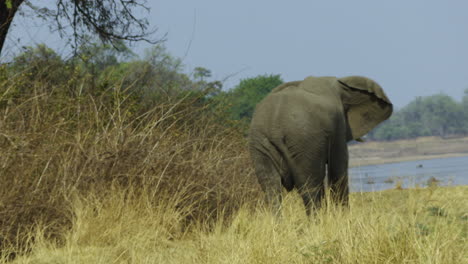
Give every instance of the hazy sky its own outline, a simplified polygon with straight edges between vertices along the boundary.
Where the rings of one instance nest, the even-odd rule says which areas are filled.
[[[222,79],[231,74],[240,72],[226,81],[225,88],[236,86],[240,79],[263,74],[280,74],[285,81],[300,80],[309,75],[331,75],[336,76],[359,75],[367,76],[377,81],[397,107],[402,107],[417,96],[424,96],[443,92],[459,100],[468,86],[468,0],[411,0],[377,1],[373,0],[335,1],[311,1],[239,0],[233,1],[211,0],[176,0],[156,1],[149,1],[151,11],[148,18],[152,25],[159,28],[159,34],[167,33],[166,47],[174,56],[183,57],[187,73],[199,66],[211,69],[214,79]],[[42,33],[46,29],[23,18],[14,20],[16,25],[8,39],[13,44],[21,37],[21,45],[43,42],[53,47],[60,47],[61,43],[54,35]],[[140,45],[134,48],[140,53],[146,45]]]

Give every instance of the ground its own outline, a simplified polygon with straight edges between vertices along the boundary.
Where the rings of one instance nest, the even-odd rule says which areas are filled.
[[[467,186],[449,187],[433,187],[428,188],[351,194],[351,209],[330,206],[308,218],[297,194],[292,193],[285,198],[282,218],[276,218],[260,208],[254,209],[240,209],[229,222],[219,222],[210,227],[201,224],[188,230],[181,229],[177,211],[157,208],[143,208],[123,200],[111,199],[105,207],[90,200],[77,201],[74,209],[77,216],[72,229],[64,232],[65,243],[58,246],[39,238],[30,253],[17,258],[13,263],[442,263],[468,263],[467,223],[468,217]]]
[[[350,163],[350,167],[389,163],[416,160],[450,157],[464,156],[468,155],[468,137],[444,139],[439,137],[422,137],[422,138],[384,142],[371,142],[357,143],[349,146]]]

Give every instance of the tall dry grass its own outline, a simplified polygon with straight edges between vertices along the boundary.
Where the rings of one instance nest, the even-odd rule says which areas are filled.
[[[38,238],[29,255],[18,257],[15,263],[464,263],[468,260],[466,204],[458,203],[468,195],[466,187],[452,187],[359,194],[352,194],[350,211],[330,205],[310,219],[306,217],[300,198],[296,193],[286,196],[282,217],[278,219],[264,210],[242,207],[228,225],[220,220],[208,231],[202,223],[188,230],[183,228],[183,217],[174,205],[177,199],[170,202],[162,202],[156,205],[148,200],[147,194],[128,200],[122,192],[115,192],[102,199],[91,197],[75,198],[72,204],[76,216],[71,229],[64,231],[64,243],[59,246],[43,238],[43,229],[37,229],[30,233]]]
[[[72,92],[63,84],[54,85],[40,80],[29,80],[19,74],[0,82],[0,250],[13,249],[2,253],[12,256],[23,250],[28,251],[37,238],[30,233],[39,226],[44,236],[59,245],[64,245],[64,232],[71,229],[78,215],[74,201],[93,197],[93,202],[103,203],[116,195],[126,203],[139,203],[142,198],[148,208],[166,206],[170,210],[175,210],[186,227],[196,222],[211,222],[221,217],[228,217],[240,207],[243,201],[258,195],[258,189],[252,174],[242,135],[235,128],[224,126],[221,117],[203,104],[198,103],[199,98],[187,93],[164,100],[143,111],[137,104],[137,96],[118,83],[99,93],[85,92],[84,81]]]

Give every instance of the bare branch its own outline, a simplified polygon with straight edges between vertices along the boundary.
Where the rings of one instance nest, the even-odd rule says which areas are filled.
[[[147,19],[143,18],[137,18],[150,11],[145,0],[103,0],[99,1],[79,0],[56,0],[56,10],[34,5],[28,0],[12,0],[13,8],[7,7],[6,2],[0,0],[0,38],[5,38],[12,19],[17,9],[23,2],[35,12],[37,16],[45,20],[51,20],[62,38],[68,38],[73,40],[75,50],[83,42],[89,33],[97,34],[102,41],[109,43],[117,49],[119,41],[125,41],[132,42],[143,41],[154,44],[164,41],[164,37],[159,39],[154,39],[157,28],[150,28]],[[0,45],[0,51],[2,47],[3,41]]]

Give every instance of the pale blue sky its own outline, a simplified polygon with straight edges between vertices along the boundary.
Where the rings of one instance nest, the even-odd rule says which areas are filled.
[[[148,1],[151,8],[149,19],[152,25],[159,28],[159,34],[168,33],[166,47],[175,56],[184,58],[186,72],[191,72],[195,67],[200,66],[211,69],[214,79],[221,79],[233,73],[240,72],[226,81],[225,88],[236,86],[240,79],[263,74],[280,74],[285,81],[299,80],[309,75],[331,75],[335,76],[360,75],[371,77],[383,86],[387,94],[397,107],[402,107],[417,96],[425,96],[443,92],[459,100],[468,86],[468,0],[411,0],[377,1],[373,0],[335,1],[311,1],[239,0],[233,1],[211,0],[167,0],[163,1]],[[24,19],[15,20],[16,26],[9,37],[10,45],[20,36],[22,45],[43,42],[53,47],[60,47],[62,42],[52,34],[44,34],[45,28]],[[147,45],[133,47],[139,52]]]

